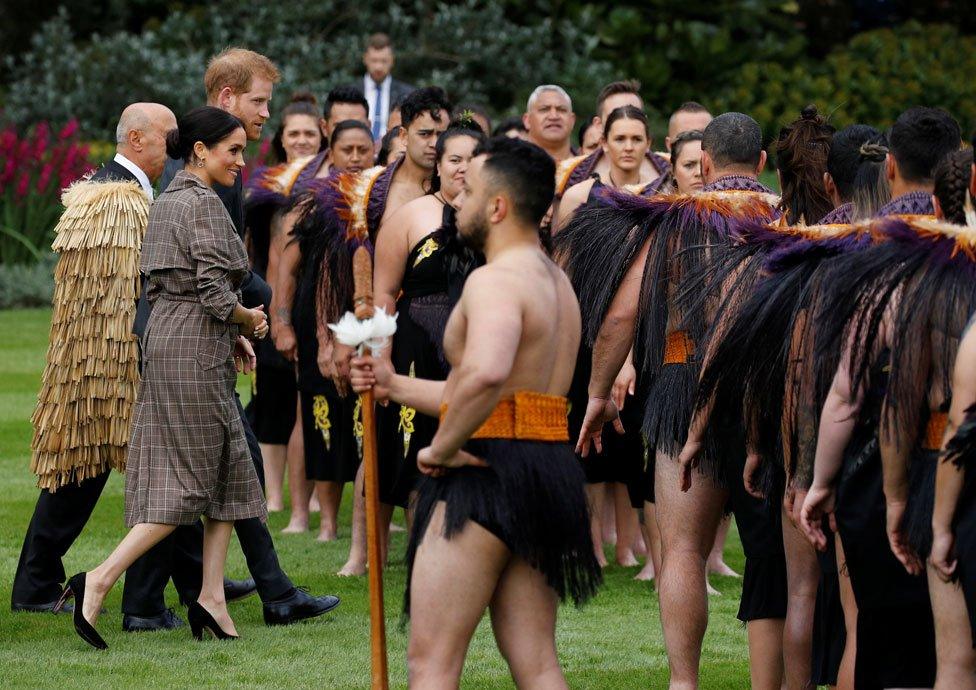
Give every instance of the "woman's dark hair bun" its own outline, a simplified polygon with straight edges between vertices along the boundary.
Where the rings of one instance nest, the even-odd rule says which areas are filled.
[[[818,118],[818,110],[815,104],[809,104],[801,110],[801,118],[805,120],[812,120]]]
[[[168,131],[166,135],[166,151],[169,158],[178,159],[183,159],[183,154],[180,148],[181,142],[179,128],[175,128]]]

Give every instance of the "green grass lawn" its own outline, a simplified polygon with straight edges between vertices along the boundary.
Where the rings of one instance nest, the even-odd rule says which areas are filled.
[[[4,687],[233,687],[248,686],[366,688],[369,683],[369,623],[366,579],[342,579],[333,575],[344,562],[349,548],[349,490],[345,496],[340,540],[327,546],[314,541],[317,517],[313,517],[313,530],[304,535],[279,535],[288,520],[285,513],[271,514],[270,523],[282,565],[297,584],[307,585],[315,593],[333,593],[343,598],[341,607],[321,620],[285,628],[264,627],[259,599],[251,598],[230,606],[243,640],[234,644],[196,643],[186,627],[173,632],[136,635],[121,633],[121,586],[115,586],[98,627],[111,648],[106,654],[93,651],[75,636],[68,616],[9,613],[11,585],[23,537],[38,493],[29,470],[30,417],[36,398],[47,345],[49,310],[0,311],[0,471],[5,480],[0,515],[0,680]],[[569,606],[561,608],[557,634],[561,661],[572,688],[666,688],[667,666],[653,585],[632,580],[637,569],[610,566],[601,593],[581,611]],[[739,579],[712,577],[712,582],[722,595],[710,599],[711,619],[704,647],[702,687],[743,689],[749,685],[746,632],[735,618],[740,590]],[[85,531],[64,560],[68,574],[91,567],[104,558],[124,534],[122,477],[113,475]],[[397,626],[404,583],[404,534],[393,535],[393,564],[385,573],[391,680],[393,687],[406,687],[406,632]],[[462,684],[465,688],[511,688],[508,672],[484,620],[471,644]],[[734,529],[726,550],[728,563],[741,574],[744,556]],[[228,571],[231,576],[246,577],[244,562],[235,540],[230,549]],[[172,585],[167,591],[168,604],[179,605]]]

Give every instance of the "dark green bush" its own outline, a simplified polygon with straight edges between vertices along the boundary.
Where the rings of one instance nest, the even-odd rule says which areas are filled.
[[[322,98],[329,89],[359,77],[363,71],[360,59],[364,37],[374,30],[388,30],[397,46],[397,78],[417,84],[443,85],[456,100],[481,101],[498,113],[522,110],[528,93],[539,83],[562,82],[574,96],[589,99],[613,75],[609,63],[593,58],[597,40],[570,22],[545,20],[525,27],[511,20],[498,0],[430,4],[422,0],[389,3],[385,0],[362,0],[354,4],[333,0],[302,3],[250,3],[245,12],[235,0],[217,0],[204,7],[172,11],[163,21],[149,23],[140,34],[120,32],[76,42],[66,12],[45,23],[32,40],[30,50],[6,65],[12,71],[5,105],[7,117],[22,125],[45,119],[57,123],[76,117],[88,136],[111,140],[121,107],[137,99],[163,102],[179,113],[203,101],[202,78],[208,57],[225,47],[239,44],[266,54],[281,67],[283,78],[274,99],[280,104],[292,90],[308,88]]]
[[[750,114],[760,122],[767,138],[772,138],[782,125],[796,118],[807,103],[816,103],[823,113],[833,113],[832,120],[838,128],[858,121],[886,129],[904,109],[914,105],[940,106],[958,118],[967,138],[976,120],[976,37],[960,35],[954,27],[946,25],[926,25],[910,22],[895,29],[882,29],[856,35],[847,45],[832,51],[822,62],[804,60],[786,64],[774,62],[750,62],[740,68],[719,100],[717,110],[736,110]]]
[[[53,269],[57,259],[55,254],[48,252],[41,260],[33,264],[0,264],[0,309],[23,307],[45,307],[51,305],[54,285],[53,278]]]

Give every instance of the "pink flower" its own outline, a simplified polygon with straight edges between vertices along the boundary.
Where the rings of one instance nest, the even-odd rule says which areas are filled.
[[[17,141],[17,137],[16,133],[12,127],[9,127],[0,134],[0,154],[5,156],[11,154],[14,150]]]
[[[79,129],[78,121],[75,119],[71,119],[61,130],[58,135],[59,140],[63,141],[73,136]]]
[[[21,173],[16,189],[15,198],[19,201],[23,201],[27,194],[30,180],[29,172],[25,171]]]
[[[37,179],[36,186],[37,192],[42,194],[46,192],[51,180],[54,169],[53,164],[47,162],[43,167]]]
[[[30,152],[30,143],[26,140],[21,140],[18,144],[14,158],[18,161],[22,161],[26,164],[28,161],[26,160]]]
[[[48,147],[50,134],[50,128],[47,122],[42,121],[36,126],[34,134],[34,156],[38,158],[42,157]]]
[[[63,174],[70,171],[74,168],[76,162],[79,157],[79,149],[76,145],[72,144],[69,148],[63,160],[61,169]]]
[[[6,159],[7,160],[2,173],[0,173],[0,185],[4,185],[8,184],[13,180],[16,169],[16,165],[13,158]]]

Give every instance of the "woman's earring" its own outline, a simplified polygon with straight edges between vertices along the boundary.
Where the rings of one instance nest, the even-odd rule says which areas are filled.
[[[967,226],[972,227],[976,227],[976,209],[974,211],[973,200],[968,189],[967,188],[965,197],[964,208],[965,217]]]
[[[197,166],[202,168],[205,164],[205,159],[199,159],[197,163]]]

